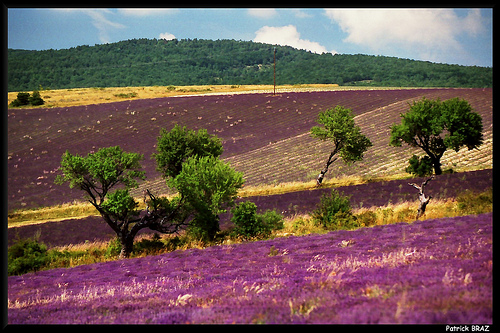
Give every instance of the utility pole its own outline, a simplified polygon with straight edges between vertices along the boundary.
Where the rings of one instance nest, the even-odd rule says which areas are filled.
[[[273,95],[275,95],[276,91],[276,47],[274,47],[274,90]]]

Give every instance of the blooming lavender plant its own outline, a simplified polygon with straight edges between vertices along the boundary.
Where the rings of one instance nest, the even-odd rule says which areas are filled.
[[[320,235],[295,236],[235,245],[225,245],[167,253],[162,255],[100,263],[66,269],[55,269],[8,278],[8,324],[48,324],[65,323],[78,324],[133,323],[137,324],[234,323],[402,323],[492,324],[492,213],[478,215],[418,221],[411,224],[402,223],[348,231],[342,230]]]

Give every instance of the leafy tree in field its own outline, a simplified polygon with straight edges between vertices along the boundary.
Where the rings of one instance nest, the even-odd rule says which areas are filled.
[[[164,174],[168,184],[179,192],[174,198],[156,197],[148,190],[144,190],[144,200],[147,204],[145,211],[138,208],[139,204],[131,196],[129,190],[138,186],[137,180],[145,180],[145,174],[140,163],[143,157],[141,154],[124,152],[120,146],[101,149],[84,157],[67,152],[62,156],[61,167],[62,175],[57,176],[55,183],[62,184],[68,181],[71,188],[79,188],[85,192],[89,201],[99,212],[107,224],[115,231],[122,246],[120,257],[128,257],[132,250],[134,238],[139,230],[146,228],[169,234],[178,232],[181,228],[194,226],[199,229],[199,233],[213,236],[218,229],[218,214],[224,211],[224,206],[232,204],[236,196],[236,192],[243,184],[242,176],[218,159],[218,155],[201,157],[197,154],[193,154],[191,150],[176,156],[183,161],[170,161],[175,165],[181,165],[180,170],[177,174]],[[158,153],[154,157],[162,156],[166,148],[158,144]],[[173,146],[189,146],[175,141]],[[187,141],[185,137],[176,137],[180,141]],[[207,137],[213,141],[217,141],[216,137]],[[199,131],[204,138],[204,131]],[[199,151],[193,146],[194,151]],[[198,138],[200,142],[206,142]],[[166,131],[161,132],[168,135]]]
[[[32,95],[29,99],[29,102],[30,104],[35,106],[42,105],[44,104],[44,100],[41,97],[39,91],[34,90]]]
[[[404,142],[411,146],[420,148],[426,153],[432,164],[436,175],[442,174],[440,159],[448,148],[458,152],[462,147],[466,147],[470,150],[476,148],[482,144],[483,140],[482,129],[482,119],[480,115],[472,110],[471,106],[467,101],[457,98],[450,99],[442,102],[438,99],[434,101],[424,98],[419,101],[414,101],[407,113],[401,115],[401,123],[392,125],[391,132],[390,145],[399,146]],[[413,156],[407,171],[418,174],[418,169],[424,169],[429,160],[417,160]]]
[[[170,131],[162,129],[158,140],[157,149],[158,153],[153,155],[157,163],[157,170],[162,173],[165,178],[175,177],[181,172],[183,163],[191,156],[196,156],[200,157],[209,156],[219,157],[223,151],[222,143],[217,136],[209,135],[206,129],[201,129],[197,132],[180,126],[176,124],[174,128]]]
[[[17,107],[27,105],[30,103],[30,94],[25,92],[19,92],[16,99],[10,103],[10,106],[15,107]]]
[[[317,181],[318,186],[321,185],[323,179],[329,167],[338,158],[334,156],[339,155],[345,163],[353,163],[362,160],[364,152],[372,145],[371,141],[361,133],[360,127],[354,124],[354,117],[351,110],[338,105],[334,109],[329,109],[320,113],[317,122],[324,125],[324,127],[314,126],[311,130],[311,135],[322,140],[328,140],[333,142],[334,147],[326,163],[325,167],[318,176]]]
[[[205,156],[203,157],[191,156],[183,163],[181,172],[174,178],[168,181],[169,185],[177,189],[181,197],[186,201],[186,205],[190,211],[194,211],[194,217],[189,227],[188,231],[196,237],[208,239],[212,239],[219,230],[219,214],[226,212],[226,208],[232,206],[237,195],[237,190],[242,187],[243,183],[242,173],[236,172],[227,164],[223,162],[216,156]]]

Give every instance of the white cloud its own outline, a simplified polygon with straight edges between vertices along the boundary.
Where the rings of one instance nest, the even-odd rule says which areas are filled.
[[[457,37],[464,33],[472,35],[479,33],[484,30],[479,10],[472,10],[464,17],[460,17],[451,9],[327,9],[326,14],[331,20],[336,22],[347,35],[343,42],[366,46],[376,52],[394,51],[398,47],[435,61],[437,56],[445,52],[465,52]]]
[[[250,8],[252,9],[248,9],[248,14],[251,16],[259,18],[269,18],[273,17],[278,14],[277,13],[276,9],[270,8]]]
[[[176,39],[175,35],[174,35],[170,33],[166,32],[164,33],[160,33],[159,37],[160,39],[171,40]]]
[[[128,16],[144,16],[159,15],[169,13],[173,13],[177,11],[178,11],[178,9],[172,8],[121,8],[117,10],[121,14]]]
[[[313,15],[305,12],[301,10],[297,9],[294,9],[294,11],[295,17],[300,18],[309,18],[313,17]]]
[[[110,29],[119,29],[126,28],[126,26],[122,24],[109,20],[105,15],[113,15],[113,12],[107,9],[73,9],[76,10],[80,10],[91,18],[91,23],[96,27],[98,31],[99,39],[102,43],[109,43],[110,41],[109,33]]]
[[[295,26],[291,25],[280,27],[275,27],[265,26],[260,29],[256,31],[256,35],[253,41],[272,44],[283,45],[291,46],[298,49],[304,49],[316,53],[325,53],[329,52],[325,47],[318,43],[303,39],[300,38],[300,34],[297,30]],[[336,53],[335,51],[331,51],[332,53]]]

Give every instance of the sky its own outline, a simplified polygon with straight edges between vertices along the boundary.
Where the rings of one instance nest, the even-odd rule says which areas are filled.
[[[493,12],[491,8],[387,8],[383,9],[313,8],[202,8],[9,8],[8,13],[8,48],[32,50],[63,49],[84,45],[111,43],[135,38],[194,39],[229,39],[285,45],[318,53],[360,54],[379,55],[434,62],[472,66],[493,67]]]

